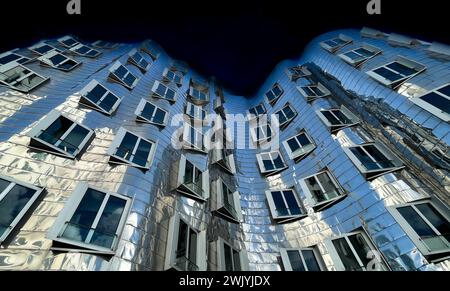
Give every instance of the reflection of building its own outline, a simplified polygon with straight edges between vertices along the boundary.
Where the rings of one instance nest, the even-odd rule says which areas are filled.
[[[377,269],[391,270],[449,270],[450,241],[449,204],[449,116],[450,50],[447,46],[427,43],[395,34],[388,35],[369,29],[328,33],[314,40],[299,60],[280,63],[254,98],[231,95],[212,80],[205,80],[187,68],[184,63],[172,60],[153,42],[120,45],[99,41],[87,46],[70,37],[39,43],[29,48],[0,55],[1,138],[0,143],[0,269],[83,270],[354,270]],[[214,111],[224,117],[228,114],[243,114],[253,121],[244,136],[256,146],[208,151],[203,136],[210,125],[200,128],[196,125]],[[278,115],[279,129],[270,122],[255,124],[256,115],[267,114]],[[281,142],[279,150],[261,147],[276,134]],[[174,132],[179,132],[180,148],[171,147]],[[215,132],[215,138],[231,142],[230,134]],[[180,121],[174,123],[175,116],[184,113]]]

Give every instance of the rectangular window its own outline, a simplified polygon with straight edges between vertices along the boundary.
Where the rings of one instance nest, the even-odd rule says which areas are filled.
[[[221,178],[219,178],[213,182],[213,188],[215,191],[215,205],[212,205],[212,210],[221,217],[228,221],[232,223],[238,223],[242,220],[242,216],[240,204],[240,195],[238,191],[233,192]]]
[[[274,133],[274,131],[271,125],[267,123],[262,125],[258,124],[254,127],[250,127],[250,134],[254,143],[258,143],[258,144],[270,141]]]
[[[36,54],[41,56],[46,54],[51,51],[55,51],[62,52],[53,46],[45,42],[40,42],[30,47],[29,48],[30,51]]]
[[[277,223],[284,223],[299,219],[307,216],[307,214],[303,207],[297,194],[294,190],[290,189],[285,189],[283,190],[276,190],[266,191],[266,197],[268,202],[272,217]]]
[[[297,113],[292,107],[289,103],[285,103],[287,104],[280,110],[276,112],[275,113],[275,114],[278,119],[279,127],[282,129],[286,128],[294,119],[297,115]]]
[[[31,59],[18,54],[13,51],[8,51],[10,52],[7,52],[0,54],[0,66],[8,64],[12,62],[15,62],[19,64],[24,64],[30,61]]]
[[[413,241],[422,253],[434,262],[447,259],[450,254],[450,218],[444,214],[449,212],[442,211],[429,202],[419,202],[416,203],[398,206],[388,209],[390,211],[408,235]]]
[[[312,140],[309,136],[305,131],[301,131],[300,133],[295,136],[290,138],[283,142],[283,144],[288,154],[290,159],[294,160],[296,163],[300,161],[313,151],[316,147]]]
[[[260,104],[256,106],[249,109],[247,113],[248,118],[249,120],[254,119],[262,115],[267,113],[267,111],[263,103],[260,103]]]
[[[77,55],[85,57],[94,58],[98,57],[98,56],[102,53],[86,45],[80,44],[79,44],[69,49],[71,52]]]
[[[353,66],[357,67],[361,65],[369,60],[382,53],[382,52],[379,48],[366,44],[364,44],[360,47],[352,50],[345,53],[339,55],[340,58],[349,64]]]
[[[379,67],[367,72],[368,75],[380,83],[390,88],[395,89],[408,80],[414,77],[422,72],[426,70],[426,66],[424,65],[401,56],[398,56],[395,61],[389,63]]]
[[[179,161],[175,165],[177,173],[177,182],[175,186],[176,190],[181,194],[185,195],[190,198],[203,202],[209,198],[209,190],[210,184],[209,177],[209,173],[207,169],[203,171],[191,162],[183,155],[182,155]]]
[[[284,91],[278,83],[275,83],[269,91],[265,93],[265,97],[268,103],[272,105],[273,106],[282,95],[283,95]]]
[[[135,49],[132,49],[134,50],[130,51],[128,55],[129,55],[128,62],[135,66],[141,70],[141,72],[145,73],[149,68],[150,67],[150,63],[144,58],[144,56]]]
[[[134,76],[129,70],[118,61],[113,64],[113,65],[109,70],[110,73],[109,77],[111,80],[123,85],[124,86],[128,89],[131,90],[135,87],[139,79]]]
[[[47,116],[40,120],[30,131],[27,135],[31,138],[30,143],[30,147],[73,159],[82,151],[94,134],[94,131],[72,120],[58,111],[55,110],[50,112]]]
[[[260,172],[266,176],[268,176],[276,174],[286,169],[287,169],[287,167],[283,158],[280,152],[278,151],[272,151],[274,152],[269,152],[258,154],[257,155],[257,159],[260,170]]]
[[[331,95],[331,92],[324,86],[320,83],[316,84],[318,85],[312,85],[300,87],[296,87],[300,92],[306,98],[308,102],[311,102],[319,98],[322,98],[327,97]]]
[[[92,187],[85,183],[79,183],[56,220],[48,235],[53,241],[60,244],[74,246],[88,252],[91,251],[108,255],[113,255],[116,248],[126,220],[131,204],[131,198],[121,195]],[[54,243],[53,248],[59,248]]]
[[[303,192],[308,202],[312,208],[316,211],[321,211],[334,205],[341,200],[346,197],[345,193],[335,178],[331,174],[327,169],[311,176],[303,178],[299,182]]]
[[[166,251],[165,264],[165,270],[188,271],[206,271],[206,231],[200,231],[194,228],[181,218],[179,214],[174,215],[169,222],[169,228]]]
[[[7,65],[0,66],[0,83],[1,83],[15,90],[22,92],[27,93],[31,91],[50,79],[50,78],[42,76],[38,74],[24,66],[13,62]]]
[[[105,114],[110,115],[116,110],[120,103],[121,99],[105,87],[95,80],[92,80],[89,84],[80,91],[81,97],[79,102],[83,104],[100,112]]]
[[[201,89],[197,87],[191,86],[189,90],[189,95],[193,103],[197,105],[203,105],[208,103],[209,101],[209,93],[207,88],[203,88]]]
[[[198,151],[202,153],[206,153],[206,151],[204,143],[204,137],[201,126],[195,125],[195,123],[186,123],[184,127],[183,136],[183,148],[191,150]]]
[[[76,67],[82,64],[68,57],[57,51],[51,51],[46,54],[39,57],[38,59],[40,62],[42,64],[49,67],[67,72],[72,70]]]
[[[98,40],[91,44],[94,46],[94,47],[102,49],[110,49],[114,48],[118,46],[118,44],[110,42],[99,40]]]
[[[179,87],[181,87],[183,78],[183,74],[175,70],[168,69],[166,68],[163,74],[165,81],[174,83]]]
[[[229,243],[219,237],[217,241],[217,271],[244,271],[248,270],[247,252],[244,250],[239,251],[235,248]]]
[[[202,107],[189,102],[187,102],[186,109],[185,113],[191,118],[197,120],[205,120],[205,119],[207,115],[207,111],[205,109],[204,111]]]
[[[153,60],[154,61],[159,58],[160,54],[160,52],[155,43],[151,40],[146,40],[142,45],[141,50],[150,56]]]
[[[358,124],[359,120],[353,113],[344,106],[339,107],[341,108],[335,108],[326,110],[322,110],[318,111],[318,116],[325,124],[329,129],[331,133],[335,133],[340,130],[344,128],[350,127]]]
[[[146,170],[150,169],[152,164],[157,145],[158,144],[154,142],[139,136],[124,129],[125,128],[120,128],[108,151],[109,156],[110,154],[110,162],[121,164],[128,164],[132,166]]]
[[[66,36],[59,38],[58,41],[60,44],[67,48],[71,48],[79,44],[79,42],[74,38],[70,36]]]
[[[352,233],[346,234],[340,237],[325,241],[325,243],[338,271],[387,271],[387,266],[381,257],[380,253],[370,241],[367,236],[363,231],[360,231]]]
[[[43,189],[34,186],[26,183],[20,182],[14,179],[0,175],[0,244],[4,241],[29,210],[38,197],[42,193]]]
[[[352,147],[344,147],[344,150],[358,169],[365,175],[367,179],[372,180],[378,177],[394,171],[400,170],[404,167],[401,161],[395,156],[385,147],[378,143],[372,143],[370,144],[360,145]]]
[[[285,272],[286,271],[322,271],[326,269],[321,259],[319,251],[314,247],[310,248],[292,249],[280,249],[280,252]]]
[[[142,98],[135,112],[137,117],[137,121],[149,123],[164,127],[166,126],[169,118],[169,113],[156,105]]]
[[[320,43],[321,47],[331,53],[334,53],[342,48],[347,45],[353,42],[354,41],[350,38],[342,34],[338,35],[340,36],[330,39],[326,40]]]
[[[296,66],[288,69],[287,70],[287,74],[291,81],[296,82],[297,80],[311,76],[313,74],[304,66]]]
[[[164,84],[156,80],[152,88],[152,93],[153,91],[152,97],[161,98],[161,99],[165,99],[172,103],[176,101],[176,93],[175,91]]]
[[[222,148],[224,149],[213,149],[212,151],[211,164],[217,164],[221,167],[227,172],[233,176],[236,172],[236,168],[235,164],[234,155],[233,154],[229,152],[229,150]]]
[[[414,103],[424,109],[446,122],[450,122],[450,84],[445,84],[447,85],[442,86],[427,93],[419,97],[409,99]]]

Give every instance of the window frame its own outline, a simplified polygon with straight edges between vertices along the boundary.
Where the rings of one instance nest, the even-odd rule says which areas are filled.
[[[359,124],[360,122],[359,118],[343,105],[339,108],[321,109],[316,111],[316,112],[318,116],[321,120],[327,127],[332,134],[333,134],[345,128],[347,128],[355,126]],[[348,124],[341,123],[337,125],[331,124],[331,123],[326,117],[323,113],[324,112],[329,112],[335,116],[337,120],[341,121],[334,115],[333,111],[339,111],[352,122]]]
[[[183,82],[184,77],[183,73],[180,72],[175,69],[173,69],[165,68],[164,72],[163,73],[163,79],[167,82],[171,83],[171,82],[175,84],[179,87],[181,87]],[[180,77],[180,81],[178,82],[175,81],[175,79],[171,79],[167,76],[169,72],[171,72],[175,75],[173,76],[178,76]]]
[[[140,169],[145,170],[150,170],[151,167],[154,161],[155,153],[157,148],[158,142],[153,141],[143,137],[122,127],[120,127],[116,134],[114,139],[109,147],[106,154],[110,156],[109,162],[114,164],[131,166]],[[143,140],[153,145],[152,146],[149,153],[147,158],[147,162],[145,166],[142,166],[135,163],[126,159],[116,155],[117,150],[122,142],[124,137],[125,137],[126,133],[130,133],[138,138],[134,146],[132,155],[133,157],[138,148],[140,141]]]
[[[220,177],[212,182],[212,188],[215,189],[215,199],[216,205],[212,205],[211,210],[216,213],[217,213],[229,222],[239,224],[243,220],[242,211],[240,200],[240,194],[237,190],[232,192],[230,188],[221,177]],[[231,191],[232,200],[234,205],[230,205],[232,209],[228,209],[224,202],[223,195],[224,197],[223,189],[224,185],[230,193]]]
[[[311,246],[313,247],[297,248],[280,248],[280,254],[283,266],[285,271],[291,272],[294,271],[292,268],[291,262],[289,258],[288,252],[291,251],[296,251],[299,253],[302,260],[303,266],[305,267],[305,271],[309,271],[306,263],[304,258],[303,251],[312,251],[314,255],[316,261],[320,269],[320,271],[327,271],[327,269],[323,261],[323,259],[319,251],[316,246]]]
[[[119,84],[120,84],[129,90],[133,90],[136,86],[140,79],[133,74],[130,70],[123,65],[120,61],[116,61],[109,69],[108,71],[109,71],[108,79]],[[119,78],[116,74],[117,69],[121,66],[128,72],[125,75],[123,79]],[[135,79],[131,85],[126,84],[123,80],[127,75],[132,75]]]
[[[331,91],[326,88],[322,83],[318,82],[317,84],[312,84],[305,86],[297,86],[297,90],[306,98],[307,102],[311,102],[321,98],[325,98],[331,96]],[[305,88],[309,88],[307,89],[314,91],[310,88],[315,88],[320,90],[323,94],[319,96],[320,95],[315,95],[313,96],[308,94],[304,89]]]
[[[260,173],[267,177],[277,174],[287,169],[288,167],[280,151],[278,150],[274,150],[276,151],[264,152],[260,153],[256,155]],[[272,155],[276,153],[278,153],[284,165],[284,167],[278,168],[273,170],[269,170],[265,169],[264,163],[262,157],[262,155],[269,155],[273,164],[274,160],[272,156]]]
[[[297,66],[291,67],[286,70],[286,73],[289,78],[292,82],[296,82],[297,80],[311,76],[312,74],[307,67],[303,65],[301,65]]]
[[[122,100],[122,98],[118,96],[99,82],[97,80],[93,79],[82,89],[80,91],[80,96],[81,94],[80,100],[79,102],[88,107],[105,114],[109,116],[110,116],[116,111],[120,104]],[[117,100],[113,106],[111,107],[110,111],[107,111],[99,106],[97,103],[101,102],[108,94],[114,95],[117,99]],[[106,91],[96,104],[88,98],[87,94],[90,93],[96,86],[100,86],[106,90]]]
[[[141,53],[136,50],[138,49],[132,49],[128,54],[127,64],[128,63],[132,65],[133,65],[139,69],[142,73],[146,73],[149,69],[150,68],[152,63],[150,62],[146,59],[144,57]],[[137,54],[140,58],[139,62],[134,58]],[[145,61],[147,64],[148,65],[144,67],[142,63],[142,61]]]
[[[33,53],[40,56],[44,55],[49,52],[54,51],[54,50],[57,51],[61,52],[61,50],[60,50],[54,46],[44,41],[40,41],[42,42],[39,42],[30,47],[27,48]],[[36,50],[37,49],[42,47],[45,46],[50,46],[48,47],[52,48],[44,53],[41,53]]]
[[[230,243],[219,236],[216,241],[217,257],[217,267],[218,271],[224,271],[226,270],[225,261],[225,245],[229,246],[233,252],[233,250],[239,253],[240,264],[241,268],[239,271],[247,271],[249,270],[249,265],[248,261],[247,252],[244,248],[239,251],[230,244]],[[233,269],[235,263],[233,257]],[[239,272],[237,271],[239,270],[233,270],[233,272]]]
[[[187,150],[190,150],[206,154],[208,152],[205,146],[205,135],[203,132],[203,127],[201,127],[201,132],[198,127],[195,126],[195,121],[193,127],[192,123],[188,122],[184,124],[183,133],[183,148]],[[197,138],[197,134],[201,134],[201,148],[196,144],[200,141],[196,140],[192,141],[190,140],[191,134],[191,130],[194,130],[195,133],[194,137]]]
[[[82,64],[82,63],[75,60],[65,55],[61,52],[56,51],[52,50],[41,56],[37,58],[41,65],[51,68],[66,72],[69,72],[73,70]],[[57,55],[63,56],[63,57],[67,59],[55,65],[49,59],[53,57]],[[61,68],[60,66],[71,61],[75,63],[71,68],[67,69]]]
[[[177,174],[173,176],[176,180],[175,190],[179,193],[188,198],[193,199],[202,203],[206,201],[210,196],[210,188],[209,173],[208,169],[203,171],[196,165],[191,161],[187,159],[185,155],[181,155],[180,159],[178,160],[177,169]],[[185,185],[185,177],[186,167],[187,163],[191,163],[194,168],[194,173],[196,168],[201,173],[202,185],[202,194],[197,193],[189,187]]]
[[[249,121],[252,120],[259,118],[259,116],[266,114],[267,114],[267,110],[263,102],[262,102],[257,105],[252,107],[246,111],[247,117],[247,118]],[[250,110],[258,108],[258,107],[262,107],[264,111],[264,113],[256,115],[250,112]]]
[[[94,137],[95,133],[92,129],[76,121],[71,118],[66,114],[56,110],[52,110],[46,115],[37,122],[30,130],[27,135],[30,139],[29,147],[37,150],[42,151],[64,157],[72,159],[76,159],[87,146],[88,142]],[[73,129],[77,126],[82,127],[89,132],[78,146],[74,154],[71,154],[57,147],[61,142],[55,144],[51,144],[39,138],[39,134],[47,129],[60,117],[64,117],[73,123],[62,136],[59,140],[60,141],[71,133]],[[45,148],[39,147],[39,145],[45,146]],[[38,145],[34,145],[35,142]]]
[[[448,96],[441,92],[438,91],[442,89],[450,86],[450,82],[429,91],[417,97],[412,98],[408,99],[410,100],[415,104],[425,110],[437,117],[448,123],[450,120],[450,113],[447,113],[436,107],[430,103],[422,99],[424,97],[430,94],[437,94],[446,99],[450,102],[450,95]]]
[[[187,102],[186,104],[185,111],[185,115],[189,117],[189,119],[195,120],[202,121],[206,120],[208,113],[203,107],[190,102]],[[202,114],[203,112],[205,116],[205,118],[199,118],[198,114]],[[190,112],[193,106],[194,110],[194,115],[191,115]]]
[[[281,97],[285,94],[285,90],[282,87],[278,82],[275,82],[271,87],[265,94],[264,92],[264,97],[267,103],[271,105],[272,106],[274,106]],[[269,93],[271,92],[277,97],[274,99],[270,100],[267,94]],[[274,89],[277,88],[282,92],[278,95],[280,96],[276,96],[273,92]]]
[[[338,55],[338,57],[342,59],[345,62],[355,67],[359,67],[361,66],[370,60],[383,53],[384,52],[380,49],[374,46],[369,44],[363,43],[362,45],[358,47]],[[364,56],[358,53],[357,51],[361,49],[364,49],[373,53],[373,55],[369,57]],[[350,53],[353,53],[361,56],[361,58],[356,60],[351,58],[346,55]]]
[[[58,215],[53,225],[48,232],[47,238],[55,242],[64,244],[64,247],[58,247],[52,246],[52,250],[61,250],[70,251],[75,250],[78,252],[100,254],[111,256],[115,255],[122,234],[131,209],[131,206],[134,199],[128,196],[98,188],[99,187],[92,186],[85,182],[79,182],[72,192],[68,200]],[[107,248],[88,243],[77,241],[61,237],[65,229],[65,224],[70,221],[82,200],[89,189],[105,194],[105,197],[93,223],[91,227],[97,223],[98,223],[99,217],[103,212],[107,202],[111,196],[124,200],[126,203],[117,228],[115,233],[116,237],[111,247],[112,248]]]
[[[348,194],[331,171],[327,168],[326,168],[312,175],[307,176],[300,179],[299,183],[303,193],[310,206],[316,212],[320,212],[325,210],[335,205],[346,198]],[[321,190],[322,194],[327,194],[323,186],[317,177],[322,174],[326,174],[339,194],[337,197],[320,202],[317,202],[313,195],[309,189],[305,181],[311,178],[315,178],[316,182],[319,186]]]
[[[236,175],[236,166],[234,156],[235,155],[231,153],[227,155],[224,153],[228,151],[225,149],[214,149],[210,152],[212,152],[211,160],[211,164],[216,164],[223,168],[226,172],[232,175]]]
[[[343,34],[340,34],[336,37],[330,38],[320,42],[320,46],[327,51],[333,54],[335,53],[344,47],[352,43],[353,43],[353,39]],[[339,39],[343,41],[344,41],[344,43],[337,46],[332,46],[326,43],[328,41],[334,41],[335,39]]]
[[[169,101],[171,103],[175,103],[177,98],[176,93],[177,95],[177,92],[165,84],[159,81],[155,80],[151,90],[152,92],[151,97],[162,99]],[[165,95],[163,96],[156,92],[156,91],[159,86],[160,84],[166,88],[165,93]],[[169,90],[173,91],[174,95],[173,100],[166,97],[167,93]]]
[[[0,179],[4,180],[11,183],[2,191],[0,191],[0,202],[6,197],[15,185],[18,185],[36,191],[33,195],[24,206],[11,223],[7,229],[4,233],[0,235],[0,246],[6,240],[16,227],[30,210],[36,201],[41,195],[44,192],[45,188],[38,187],[34,185],[24,182],[18,180],[11,177],[5,176],[0,173]]]
[[[57,38],[58,43],[62,45],[64,47],[69,49],[79,44],[80,42],[72,36],[67,35],[62,37],[61,36],[58,40]],[[75,43],[71,45],[67,45],[66,43],[63,42],[68,40],[71,39],[75,41]]]
[[[314,151],[317,147],[316,143],[314,141],[307,132],[306,130],[301,130],[300,132],[293,136],[283,141],[282,143],[290,159],[297,163],[304,159],[305,158]],[[303,146],[300,147],[303,151],[303,153],[299,153],[293,152],[288,143],[290,140],[295,139],[300,135],[304,135],[309,141],[310,143],[311,144],[307,145],[311,147],[305,150]]]
[[[275,119],[278,124],[279,128],[282,130],[289,126],[289,125],[298,115],[298,113],[294,108],[288,101],[282,108],[274,113]],[[292,118],[288,119],[284,122],[283,123],[279,123],[279,119],[277,117],[278,114],[282,114],[287,118],[286,113],[285,115],[284,109],[286,108],[289,107],[294,114],[294,115]]]
[[[162,127],[168,126],[167,125],[169,118],[169,113],[168,111],[163,109],[155,104],[142,98],[135,111],[136,119],[139,122],[147,123],[156,125]],[[142,113],[147,103],[152,105],[156,108],[155,109],[153,113],[152,118],[153,119],[158,109],[164,112],[164,119],[162,123],[158,123],[152,120],[150,120],[142,116]]]
[[[26,70],[30,72],[29,73],[22,77],[16,80],[14,80],[14,85],[11,84],[13,83],[8,83],[4,80],[0,79],[0,83],[14,90],[24,93],[28,93],[50,80],[50,77],[45,77],[26,67],[20,64],[13,62],[6,65],[0,66],[0,76],[6,72],[13,70],[19,67],[22,69],[22,72]],[[27,78],[28,78],[34,75],[42,79],[42,81],[41,82],[26,90],[21,89],[17,87],[16,88],[16,84]]]
[[[275,132],[271,124],[268,122],[262,125],[258,123],[254,126],[250,125],[250,133],[253,143],[258,144],[262,144],[267,142],[271,140],[274,135]],[[267,134],[267,130],[265,131],[261,131],[264,133],[264,137],[259,139],[257,139],[257,130],[262,127],[269,127],[271,133],[269,137]]]
[[[91,58],[93,59],[96,58],[102,54],[101,52],[87,45],[85,45],[80,43],[74,46],[69,49],[69,52],[79,56]],[[88,53],[83,53],[78,52],[77,50],[83,47],[84,47],[85,47],[89,49],[89,50]],[[87,54],[90,52],[92,51],[97,52],[93,55],[91,55]]]
[[[299,220],[308,216],[308,214],[297,192],[294,188],[287,188],[285,189],[276,190],[274,189],[265,191],[266,200],[267,200],[272,219],[279,224],[289,223],[294,221]],[[275,203],[273,197],[273,192],[281,192],[283,200],[286,206],[288,205],[285,197],[283,192],[291,191],[296,201],[298,206],[302,213],[297,215],[278,215],[276,209]]]
[[[200,87],[192,84],[191,84],[189,88],[189,90],[188,94],[190,99],[193,104],[201,106],[208,104],[210,101],[210,96],[209,89],[207,88],[197,88]],[[194,96],[194,90],[199,91],[197,92],[203,93],[206,97],[206,99],[205,100],[201,99],[198,99],[198,98]]]
[[[16,52],[20,49],[15,49],[13,50],[7,51],[3,53],[0,54],[0,59],[7,56],[12,55],[19,57],[19,58],[0,65],[1,66],[3,66],[14,62],[20,64],[26,64],[32,61],[33,60],[29,58],[18,53]]]
[[[425,65],[415,61],[399,55],[394,60],[372,69],[366,72],[366,74],[379,83],[385,86],[394,90],[396,89],[409,80],[424,72],[427,68]],[[411,69],[416,71],[416,73],[406,76],[404,76],[400,73],[386,67],[394,63],[398,63]],[[398,74],[404,77],[394,81],[391,81],[375,72],[377,70],[383,68],[397,74]]]

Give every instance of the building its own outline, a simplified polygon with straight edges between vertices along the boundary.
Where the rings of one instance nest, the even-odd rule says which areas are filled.
[[[86,45],[70,35],[0,55],[0,190],[0,268],[10,270],[425,270],[450,270],[449,154],[450,50],[447,46],[365,28],[360,31],[352,30],[334,31],[314,39],[300,59],[279,64],[258,94],[250,98],[230,94],[212,78],[206,79],[189,69],[185,63],[171,59],[154,41],[131,44],[116,44],[100,41]],[[211,135],[215,142],[226,142],[227,149],[210,149],[206,138]],[[202,122],[212,112],[223,118]],[[243,122],[234,122],[237,116],[246,117]],[[265,115],[278,118],[265,120]]]

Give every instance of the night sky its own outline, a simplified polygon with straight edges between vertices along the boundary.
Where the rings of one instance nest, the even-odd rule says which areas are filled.
[[[275,0],[271,1],[237,0],[184,1],[176,0],[124,0],[120,1],[92,0],[82,0],[82,15],[68,15],[65,8],[68,0],[48,1],[1,1],[1,10],[3,21],[0,44],[0,51],[18,47],[26,47],[43,38],[50,38],[66,34],[73,34],[87,41],[101,39],[122,42],[139,41],[148,38],[154,39],[173,57],[185,61],[200,73],[206,76],[214,76],[228,89],[236,94],[251,95],[256,91],[273,69],[277,63],[285,59],[299,56],[307,43],[316,36],[327,31],[343,28],[359,28],[366,26],[389,32],[395,32],[417,37],[424,40],[445,42],[450,44],[448,29],[448,10],[442,0],[413,1],[401,0],[382,0],[382,15],[371,16],[366,13],[366,5],[369,0],[346,0],[336,1]]]

